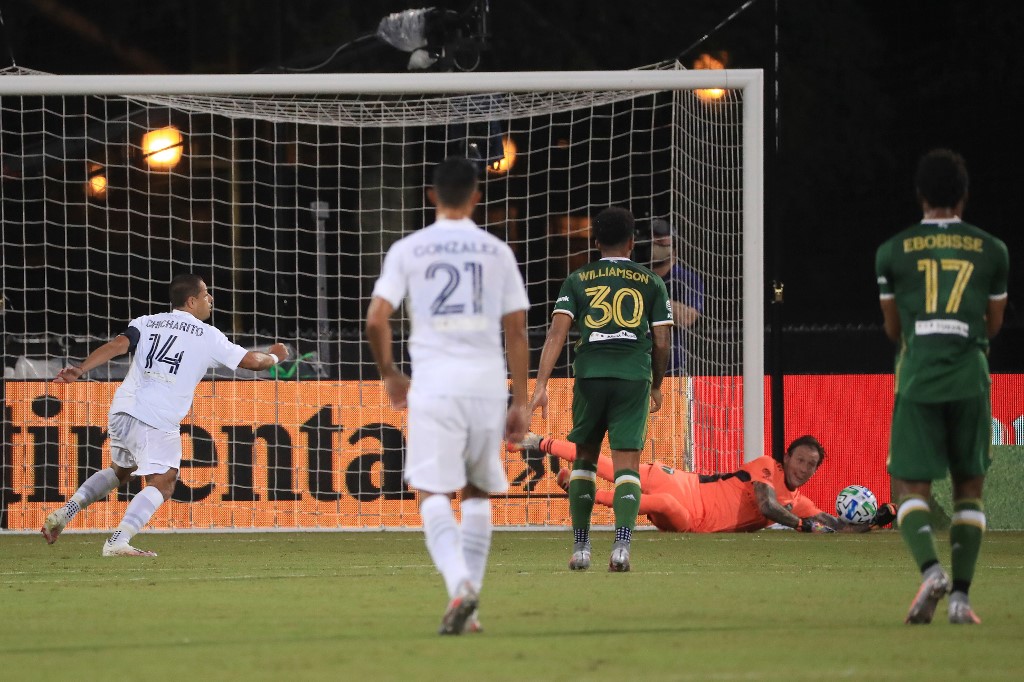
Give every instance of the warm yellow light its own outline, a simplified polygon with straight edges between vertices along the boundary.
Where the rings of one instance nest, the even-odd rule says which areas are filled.
[[[145,161],[151,169],[168,170],[176,166],[182,157],[183,149],[183,137],[180,131],[173,126],[170,126],[151,131],[145,134],[142,139],[142,148]]]
[[[703,53],[694,63],[694,69],[725,69],[724,61],[717,59],[709,54]],[[695,91],[696,96],[703,101],[713,101],[722,98],[725,94],[725,89],[713,88],[711,89],[699,89]]]
[[[98,199],[103,199],[106,195],[108,182],[104,172],[103,167],[99,164],[94,163],[89,165],[86,186],[86,192],[88,196]]]
[[[488,169],[491,173],[500,174],[508,172],[513,166],[515,162],[517,149],[510,137],[506,137],[502,139],[503,155],[501,159],[496,160],[489,164]]]

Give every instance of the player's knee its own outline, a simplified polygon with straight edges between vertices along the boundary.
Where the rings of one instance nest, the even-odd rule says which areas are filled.
[[[165,502],[171,499],[176,485],[178,470],[173,468],[164,473],[152,475],[146,477],[146,485],[156,488],[162,495]]]
[[[116,464],[111,464],[111,468],[118,480],[120,486],[128,481],[131,475],[138,467],[122,467]]]

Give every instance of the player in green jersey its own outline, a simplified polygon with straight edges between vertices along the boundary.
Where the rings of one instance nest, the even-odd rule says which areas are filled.
[[[580,335],[574,347],[573,428],[566,438],[578,446],[568,491],[574,536],[574,550],[568,566],[573,570],[584,570],[590,567],[591,549],[589,531],[596,491],[597,465],[602,441],[607,431],[615,473],[614,513],[616,533],[609,564],[610,572],[629,571],[631,533],[635,525],[641,497],[639,466],[649,414],[661,408],[661,386],[668,362],[673,311],[663,278],[629,259],[634,246],[634,220],[630,211],[612,206],[600,212],[592,222],[592,233],[602,258],[571,273],[560,288],[540,360],[536,385],[530,405],[531,412],[540,406],[546,418],[548,397],[546,386],[573,324]]]
[[[888,466],[899,507],[897,518],[902,536],[923,576],[905,622],[930,623],[939,600],[951,590],[948,614],[951,623],[980,623],[967,599],[986,523],[982,502],[984,477],[990,461],[991,426],[990,379],[987,357],[989,339],[1000,330],[1007,301],[1008,251],[1003,241],[960,219],[967,197],[968,177],[963,158],[948,150],[933,150],[919,161],[915,184],[924,219],[881,244],[875,258],[885,332],[899,347],[895,371],[895,393]],[[932,481],[944,478],[948,470],[953,482],[954,511],[950,532],[952,581],[938,561],[928,504]]]

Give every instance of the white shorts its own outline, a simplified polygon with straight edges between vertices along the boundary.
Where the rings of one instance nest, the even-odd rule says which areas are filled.
[[[436,493],[456,492],[469,484],[489,493],[501,493],[509,488],[501,452],[508,401],[503,398],[453,397],[425,396],[410,392],[408,396],[408,441],[404,476],[409,485],[421,491]]]
[[[182,454],[181,438],[179,434],[168,433],[157,429],[128,414],[121,412],[110,415],[108,429],[110,440],[112,462],[123,468],[139,467],[132,474],[138,476],[166,473],[170,468],[180,469]]]

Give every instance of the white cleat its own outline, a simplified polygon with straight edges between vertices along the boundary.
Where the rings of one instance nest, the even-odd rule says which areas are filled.
[[[117,556],[136,557],[157,557],[156,553],[151,551],[141,550],[134,547],[127,543],[112,545],[108,543],[104,543],[102,554],[103,557],[113,557]]]
[[[630,571],[630,543],[624,540],[620,540],[613,543],[613,546],[609,561],[609,572],[626,572]]]
[[[574,550],[568,565],[571,571],[580,571],[589,569],[591,564],[591,545],[589,541],[583,542],[578,542],[574,543]]]
[[[477,609],[479,599],[475,590],[468,581],[463,581],[459,586],[455,595],[448,604],[439,629],[439,634],[446,635],[458,635],[464,633],[467,622]]]
[[[472,614],[467,619],[463,627],[462,632],[464,634],[472,633],[474,634],[483,632],[483,628],[478,615],[478,610],[474,610]]]
[[[931,571],[924,577],[918,590],[912,602],[905,620],[906,624],[927,624],[931,622],[938,603],[950,589],[950,578],[940,567],[937,571]]]
[[[61,508],[49,514],[44,521],[41,531],[48,544],[53,544],[65,527],[67,523],[66,515],[63,508]]]
[[[948,608],[948,619],[951,624],[980,624],[981,620],[974,612],[966,596],[961,593],[955,593],[951,596]]]

